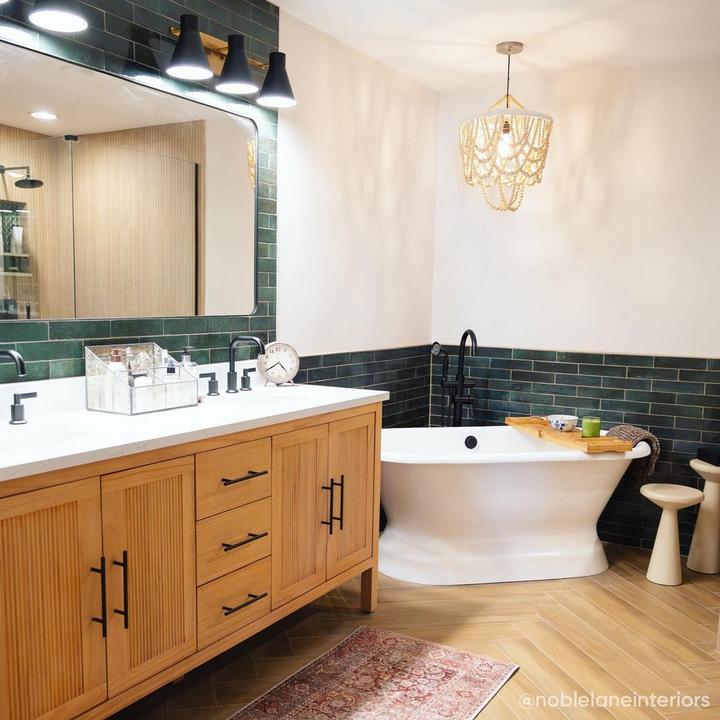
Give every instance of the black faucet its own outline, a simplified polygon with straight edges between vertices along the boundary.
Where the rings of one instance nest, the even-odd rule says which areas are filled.
[[[227,374],[227,393],[238,393],[237,380],[237,373],[235,369],[235,350],[238,344],[245,342],[251,342],[256,344],[258,348],[258,356],[265,354],[265,346],[262,340],[255,336],[235,336],[232,340],[229,346],[229,370]]]
[[[471,342],[471,354],[475,355],[477,351],[477,341],[475,333],[472,329],[467,329],[463,334],[460,343],[458,357],[458,366],[455,384],[455,391],[451,399],[453,406],[453,411],[452,426],[462,426],[462,419],[463,405],[473,403],[473,394],[465,395],[466,389],[471,390],[474,386],[474,382],[466,381],[464,376],[466,347],[467,339],[470,338]]]
[[[17,377],[26,377],[26,368],[24,360],[21,354],[14,350],[6,349],[0,349],[0,357],[6,357],[12,360],[15,364]]]

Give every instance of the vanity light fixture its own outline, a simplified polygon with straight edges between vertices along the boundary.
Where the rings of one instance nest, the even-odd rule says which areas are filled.
[[[37,110],[39,111],[34,111],[30,113],[33,118],[46,121],[52,121],[57,119],[57,115],[49,111],[41,110]]]
[[[168,75],[176,78],[190,80],[202,80],[211,78],[213,74],[203,47],[199,31],[199,19],[197,15],[189,14],[182,14],[180,20],[180,27],[179,38],[172,55],[169,66],[166,71]]]
[[[248,88],[246,92],[241,93],[237,90],[231,91],[221,86],[234,82],[233,78],[241,78],[240,83],[250,82],[257,90],[257,86],[251,75],[249,81],[244,73],[236,73],[234,56],[240,56],[238,63],[245,62],[250,68],[268,72],[262,87],[256,101],[260,106],[275,108],[293,107],[296,103],[286,69],[286,55],[281,52],[270,52],[269,65],[252,58],[248,58],[245,52],[244,39],[242,43],[242,52],[235,53],[240,47],[240,41],[232,39],[240,36],[230,35],[227,41],[199,31],[198,35],[211,68],[215,73],[221,75],[216,90],[231,94],[248,94],[253,91]],[[181,37],[183,29],[171,26],[169,30],[171,37]],[[225,75],[225,67],[231,62],[231,73],[229,79]]]
[[[290,83],[286,68],[286,57],[285,53],[275,51],[270,53],[269,60],[269,68],[257,101],[259,105],[272,108],[287,108],[296,105],[296,101]]]
[[[506,94],[501,98],[485,113],[463,123],[460,128],[460,145],[465,181],[472,186],[480,185],[487,203],[494,209],[516,211],[521,204],[525,187],[540,183],[545,165],[553,123],[552,117],[526,109],[510,93],[510,60],[512,55],[522,52],[524,45],[518,41],[500,42],[496,47],[497,52],[507,56]]]
[[[29,14],[29,19],[32,24],[46,30],[63,33],[74,33],[83,31],[88,28],[88,23],[77,0],[37,0]]]
[[[228,38],[228,52],[216,90],[227,94],[238,95],[245,95],[258,92],[259,86],[252,77],[245,49],[245,37],[240,34],[230,34]]]

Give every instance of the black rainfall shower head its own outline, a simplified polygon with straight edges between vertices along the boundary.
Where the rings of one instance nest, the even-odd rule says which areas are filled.
[[[15,186],[22,189],[35,189],[43,186],[44,182],[31,178],[30,167],[28,166],[21,166],[7,167],[3,165],[0,165],[0,175],[4,176],[6,172],[16,170],[25,170],[25,177],[15,182]]]
[[[33,179],[29,174],[26,177],[15,182],[15,186],[22,189],[36,189],[43,186],[43,182],[37,179]]]

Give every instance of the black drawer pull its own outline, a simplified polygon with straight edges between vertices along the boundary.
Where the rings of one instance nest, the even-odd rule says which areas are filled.
[[[226,552],[235,549],[253,542],[260,539],[268,536],[268,532],[264,532],[260,533],[248,533],[248,537],[236,543],[222,543],[223,550]]]
[[[124,620],[124,629],[128,629],[129,625],[128,608],[128,599],[129,595],[128,580],[128,552],[126,549],[123,553],[123,561],[113,561],[113,565],[123,568],[123,610],[115,609],[113,613],[123,616]]]
[[[232,479],[222,478],[222,483],[225,487],[231,485],[249,480],[268,474],[269,470],[257,471],[249,470],[247,474],[238,478]]]
[[[91,621],[101,624],[102,628],[102,637],[107,638],[107,594],[106,571],[106,559],[104,556],[100,558],[100,568],[92,567],[90,571],[101,575],[101,617],[93,617]]]
[[[268,592],[266,592],[259,595],[248,593],[248,600],[235,607],[224,606],[222,608],[226,617],[260,600],[268,596]]]

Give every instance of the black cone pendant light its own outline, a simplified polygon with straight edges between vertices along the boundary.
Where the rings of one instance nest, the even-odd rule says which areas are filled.
[[[208,61],[199,32],[198,16],[190,14],[182,14],[180,20],[180,35],[166,72],[174,78],[193,80],[202,80],[210,78],[213,74]]]
[[[228,38],[228,52],[219,81],[215,88],[219,91],[228,94],[243,95],[255,93],[260,88],[252,77],[247,57],[245,51],[245,36],[238,34],[231,34]]]
[[[199,33],[198,15],[182,14],[180,28],[171,28],[171,32],[178,40],[166,73],[172,77],[188,80],[207,80],[214,75],[207,57],[209,53],[215,66],[218,56],[225,59],[216,88],[219,92],[234,95],[248,95],[258,91],[258,85],[251,72],[250,66],[268,72],[256,101],[258,105],[271,108],[286,108],[297,105],[286,69],[286,55],[281,52],[270,52],[268,65],[248,59],[245,49],[245,37],[240,34],[229,34],[226,45],[221,39]]]
[[[269,68],[260,93],[257,99],[258,104],[265,107],[278,108],[287,108],[296,105],[295,99],[286,69],[286,54],[281,52],[270,52]]]
[[[30,10],[29,17],[31,23],[46,30],[64,33],[72,33],[84,31],[88,27],[88,23],[77,0],[36,0],[34,7]]]

